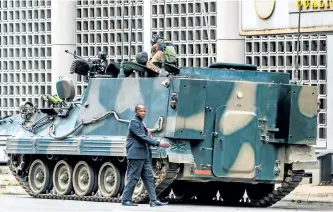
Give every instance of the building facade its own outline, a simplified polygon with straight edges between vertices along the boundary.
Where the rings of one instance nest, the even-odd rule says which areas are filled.
[[[332,113],[330,109],[332,102],[333,96],[329,96],[332,89],[333,83],[328,83],[328,80],[332,74],[329,70],[333,68],[332,60],[328,60],[333,54],[333,38],[332,34],[333,26],[333,1],[329,0],[290,0],[286,1],[266,0],[264,1],[257,0],[253,1],[242,1],[240,8],[241,13],[240,34],[245,37],[245,62],[251,64],[257,65],[261,71],[272,72],[281,72],[290,73],[291,77],[304,85],[318,86],[318,100],[320,103],[320,111],[318,115],[318,138],[316,146],[319,152],[324,149],[333,149],[332,134],[327,129],[332,126],[333,120]],[[298,39],[298,29],[299,28],[300,36]],[[297,64],[299,64],[299,68],[297,70]]]
[[[286,72],[291,74],[291,78],[298,79],[303,84],[318,86],[319,94],[318,99],[321,103],[318,119],[318,149],[333,149],[333,143],[326,142],[333,136],[327,133],[327,127],[333,124],[329,107],[331,103],[327,93],[331,90],[327,81],[330,75],[328,71],[333,65],[328,59],[329,53],[333,51],[333,39],[330,34],[333,18],[333,4],[332,0],[318,1],[302,0],[298,4],[296,0],[281,1],[269,0],[249,0],[243,1],[229,0],[154,0],[12,0],[1,0],[0,5],[0,95],[0,115],[5,116],[9,114],[18,113],[20,104],[26,101],[41,105],[40,94],[56,94],[54,83],[59,77],[69,77],[75,82],[77,97],[82,95],[86,85],[81,77],[68,74],[74,57],[64,51],[75,52],[84,58],[95,57],[100,50],[107,53],[109,61],[118,61],[132,59],[140,51],[150,52],[150,41],[152,34],[165,32],[167,39],[173,41],[179,54],[178,65],[183,66],[203,67],[218,61],[253,64],[258,65],[260,71],[277,72]],[[300,64],[298,75],[294,73],[297,55],[297,32],[298,20],[297,5],[302,5],[306,9],[301,13]]]

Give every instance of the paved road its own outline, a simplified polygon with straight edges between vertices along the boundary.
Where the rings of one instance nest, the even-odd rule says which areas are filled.
[[[194,205],[196,206],[184,205],[170,205],[162,207],[150,208],[148,204],[143,204],[136,207],[124,207],[117,203],[89,202],[79,201],[59,200],[37,199],[32,198],[28,196],[0,195],[0,211],[13,212],[26,212],[30,211],[39,212],[56,212],[60,211],[65,212],[72,212],[76,211],[85,212],[94,212],[100,211],[104,212],[109,211],[118,212],[127,211],[144,212],[148,211],[171,212],[191,212],[195,211],[210,212],[216,211],[221,212],[248,211],[246,212],[259,211],[270,211],[274,212],[285,211],[333,211],[333,204],[310,204],[300,203],[302,204],[287,202],[281,202],[270,208],[258,208],[260,209],[248,208],[225,207],[217,206],[202,206]]]

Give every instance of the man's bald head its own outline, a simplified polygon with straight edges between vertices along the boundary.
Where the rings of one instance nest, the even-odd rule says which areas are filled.
[[[136,113],[138,109],[141,108],[145,108],[145,105],[141,104],[137,104],[135,107],[135,111]]]
[[[135,110],[136,116],[140,117],[141,119],[145,119],[144,118],[146,114],[146,109],[145,105],[141,104],[139,104],[135,106]]]

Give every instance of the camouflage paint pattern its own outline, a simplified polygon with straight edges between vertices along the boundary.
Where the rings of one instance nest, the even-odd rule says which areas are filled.
[[[184,169],[180,175],[181,179],[201,180],[246,181],[254,181],[277,182],[283,179],[285,164],[297,162],[299,170],[310,165],[316,160],[313,147],[307,146],[316,142],[317,105],[315,88],[289,84],[289,74],[206,68],[182,68],[178,77],[124,78],[91,78],[82,99],[74,104],[72,109],[66,118],[54,116],[55,136],[64,135],[83,122],[91,121],[111,111],[113,114],[91,124],[84,125],[64,139],[53,139],[48,132],[50,124],[37,128],[35,132],[29,132],[20,125],[22,120],[19,114],[0,120],[0,135],[7,135],[7,154],[51,154],[126,157],[126,138],[129,120],[133,117],[135,104],[144,103],[147,108],[145,123],[150,128],[157,126],[159,118],[163,118],[162,130],[153,133],[153,137],[160,140],[164,139],[171,143],[171,147],[167,149],[153,148],[153,158],[168,158],[170,162],[185,164]],[[28,120],[32,123],[47,115],[39,111]],[[173,93],[178,95],[175,109],[170,106]],[[63,96],[65,92],[60,90],[59,96]],[[66,88],[59,86],[59,90]]]

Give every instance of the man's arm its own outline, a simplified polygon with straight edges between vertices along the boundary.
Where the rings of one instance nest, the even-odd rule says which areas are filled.
[[[141,129],[140,131],[140,124],[139,122],[135,120],[131,120],[130,124],[130,128],[129,128],[132,133],[138,138],[143,141],[144,141],[153,146],[160,146],[160,142],[154,140],[150,138],[146,135],[145,134]]]

